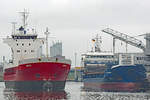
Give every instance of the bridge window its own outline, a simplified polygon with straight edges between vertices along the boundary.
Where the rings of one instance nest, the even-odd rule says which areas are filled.
[[[37,35],[33,36],[12,36],[13,39],[36,39],[37,37]]]

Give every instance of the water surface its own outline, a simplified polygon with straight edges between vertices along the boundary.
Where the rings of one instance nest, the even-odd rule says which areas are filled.
[[[83,84],[84,83],[78,82],[67,82],[66,84],[65,91],[57,92],[38,92],[40,91],[32,92],[16,92],[9,90],[5,89],[5,86],[3,82],[0,82],[0,100],[150,100],[150,94],[149,92],[143,93],[137,93],[119,92],[98,92],[84,91],[82,90]]]

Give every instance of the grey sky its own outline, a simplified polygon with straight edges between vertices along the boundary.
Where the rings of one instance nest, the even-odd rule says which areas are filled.
[[[40,36],[44,36],[43,33],[48,26],[52,35],[56,36],[56,40],[61,40],[63,43],[63,51],[64,55],[68,58],[72,59],[74,65],[74,53],[77,52],[77,65],[80,65],[80,57],[81,53],[86,52],[89,48],[88,44],[90,44],[90,40],[96,33],[100,33],[102,37],[103,41],[103,49],[108,50],[112,50],[112,45],[111,41],[112,37],[107,34],[100,32],[101,29],[109,27],[128,34],[129,35],[134,36],[148,32],[150,32],[150,27],[149,29],[150,23],[150,0],[0,0],[0,36],[6,36],[11,34],[12,29],[11,22],[16,21],[20,23],[20,17],[17,12],[23,11],[24,8],[28,9],[30,13],[29,20],[29,24],[32,27],[36,27],[37,31]],[[4,54],[8,59],[10,56],[10,50],[8,46],[2,43],[2,40],[0,39],[1,50],[0,55],[1,59]],[[125,51],[124,45],[120,50],[120,41],[117,41],[116,51]],[[129,46],[129,51],[133,52],[139,50],[139,49]],[[142,37],[138,38],[142,40]],[[52,37],[51,40],[54,40]]]

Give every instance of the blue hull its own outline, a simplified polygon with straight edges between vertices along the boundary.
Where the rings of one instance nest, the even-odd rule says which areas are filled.
[[[119,65],[114,67],[113,67],[108,71],[102,74],[85,74],[83,78],[84,86],[86,88],[98,90],[115,91],[135,91],[146,90],[149,86],[148,81],[146,79],[146,71],[143,65]]]

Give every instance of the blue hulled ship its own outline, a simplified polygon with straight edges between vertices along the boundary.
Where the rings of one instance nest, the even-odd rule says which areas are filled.
[[[84,84],[84,89],[87,89],[99,91],[103,90],[106,91],[132,91],[141,91],[145,90],[148,86],[148,82],[146,76],[146,70],[143,64],[144,58],[145,57],[141,54],[137,54],[125,53],[117,53],[102,51],[101,51],[100,47],[101,39],[97,34],[96,38],[92,39],[95,45],[94,46],[94,50],[86,53],[82,54],[82,62],[81,60],[82,65],[84,68],[83,80]]]

